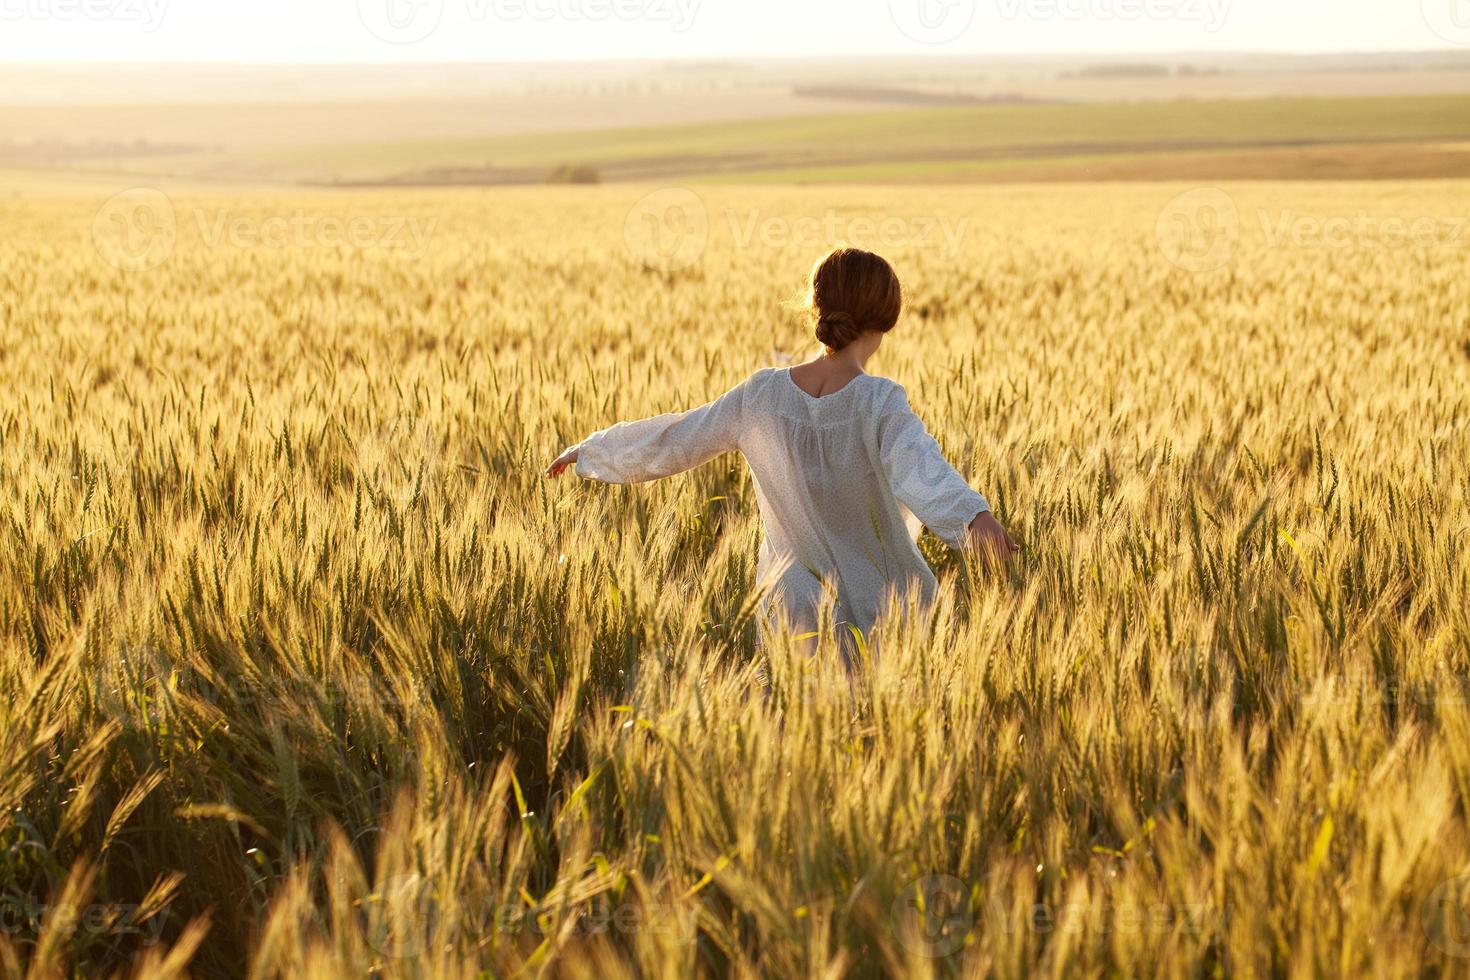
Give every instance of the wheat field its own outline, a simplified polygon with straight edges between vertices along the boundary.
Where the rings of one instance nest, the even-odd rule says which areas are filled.
[[[1428,182],[967,188],[613,188],[40,196],[0,200],[0,463],[0,974],[295,977],[662,976],[1426,976],[1470,974],[1470,566],[1470,183]],[[900,381],[952,460],[989,499],[1024,551],[1009,567],[977,566],[924,539],[944,588],[934,615],[893,626],[846,675],[831,639],[756,645],[751,618],[759,525],[750,480],[737,456],[656,485],[616,487],[541,478],[556,451],[615,420],[693,407],[756,369],[810,353],[810,333],[790,305],[812,260],[838,239],[885,253],[904,279],[909,306],[871,368]]]

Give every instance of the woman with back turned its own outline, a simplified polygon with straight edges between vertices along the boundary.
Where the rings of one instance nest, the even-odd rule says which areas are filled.
[[[583,478],[613,483],[638,483],[682,473],[726,451],[741,450],[751,469],[764,530],[757,581],[771,587],[764,602],[769,622],[783,616],[794,630],[814,631],[824,583],[836,593],[836,619],[866,632],[874,625],[891,593],[931,600],[938,584],[916,545],[920,522],[953,548],[972,546],[999,555],[1017,550],[985,501],[944,458],[896,382],[864,373],[864,366],[899,319],[903,295],[895,272],[881,256],[855,249],[837,249],[818,262],[811,274],[809,305],[824,352],[807,364],[759,371],[710,404],[686,412],[613,425],[563,452],[546,473],[555,478],[572,465]]]

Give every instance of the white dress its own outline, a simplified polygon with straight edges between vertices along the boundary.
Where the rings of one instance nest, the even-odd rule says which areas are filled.
[[[814,629],[824,584],[835,593],[835,619],[868,632],[878,619],[891,592],[929,603],[938,584],[916,545],[921,523],[952,547],[962,546],[969,523],[990,506],[950,464],[910,407],[903,386],[887,379],[861,374],[838,391],[816,398],[798,387],[786,367],[761,370],[713,402],[687,412],[622,423],[596,433],[580,443],[576,471],[580,477],[611,483],[637,483],[681,473],[728,451],[740,450],[752,471],[764,531],[758,563],[758,586],[766,589],[762,608],[772,624],[783,614],[791,626],[804,632]]]

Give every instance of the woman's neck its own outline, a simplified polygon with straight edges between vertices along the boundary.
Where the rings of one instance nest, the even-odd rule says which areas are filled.
[[[871,352],[858,349],[857,343],[838,351],[824,351],[815,358],[813,363],[821,363],[838,370],[848,370],[859,373],[863,373]]]
[[[824,351],[817,355],[815,363],[826,364],[836,370],[853,370],[860,374],[867,365],[867,359],[852,351]]]

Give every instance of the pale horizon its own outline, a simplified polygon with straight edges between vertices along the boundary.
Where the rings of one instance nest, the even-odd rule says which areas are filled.
[[[328,2],[164,0],[0,0],[0,62],[19,64],[179,64],[302,65],[449,64],[817,59],[923,56],[938,58],[1215,54],[1311,55],[1470,52],[1470,17],[1465,0],[1407,0],[1392,7],[1370,0],[1300,0],[1289,7],[1267,0],[895,0],[854,9],[830,0],[793,5],[774,0],[362,0]]]
[[[154,65],[175,68],[243,68],[266,67],[315,68],[412,68],[481,67],[535,65],[539,66],[654,65],[667,63],[700,64],[735,62],[742,64],[779,64],[865,60],[914,60],[918,54],[930,61],[972,62],[978,59],[1025,62],[1052,60],[1151,58],[1311,58],[1445,55],[1463,51],[1470,59],[1470,50],[1448,47],[1297,50],[1244,49],[1076,50],[1031,50],[940,53],[889,51],[861,51],[774,55],[736,52],[706,55],[638,55],[591,57],[506,57],[490,59],[457,58],[406,60],[307,60],[170,58],[126,59],[3,58],[0,66],[75,68],[143,68]]]

